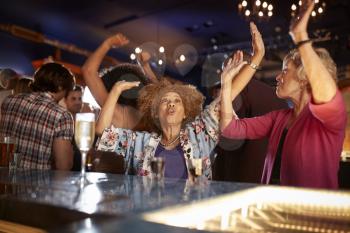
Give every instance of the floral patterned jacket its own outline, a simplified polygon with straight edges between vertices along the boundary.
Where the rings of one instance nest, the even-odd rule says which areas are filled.
[[[151,172],[151,160],[154,156],[157,147],[161,139],[161,136],[155,133],[133,131],[128,129],[116,128],[113,126],[104,130],[102,135],[97,143],[97,150],[114,152],[124,156],[125,160],[126,174],[133,167],[138,175],[145,176],[149,175]],[[213,151],[219,139],[219,128],[218,124],[219,116],[219,109],[220,105],[218,99],[216,99],[203,110],[200,115],[196,117],[194,121],[187,124],[185,126],[180,132],[180,146],[181,144],[185,156],[186,166],[188,166],[187,159],[196,158],[204,158],[204,173],[207,178],[211,180],[211,160],[213,160],[215,156]]]

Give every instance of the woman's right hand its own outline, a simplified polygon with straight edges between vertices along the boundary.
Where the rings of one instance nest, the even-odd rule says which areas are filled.
[[[140,81],[136,81],[130,82],[123,80],[116,82],[113,87],[112,92],[115,93],[121,94],[124,91],[131,89],[131,88],[138,87],[140,83]]]
[[[106,39],[105,42],[109,47],[110,48],[114,48],[121,47],[129,43],[129,39],[128,41],[127,37],[120,33],[117,33],[117,34]]]
[[[258,29],[254,22],[250,22],[250,31],[252,38],[252,43],[253,55],[252,53],[253,58],[255,58],[259,60],[259,64],[263,58],[265,54],[265,49],[263,40],[261,34]],[[257,65],[259,65],[258,63]]]

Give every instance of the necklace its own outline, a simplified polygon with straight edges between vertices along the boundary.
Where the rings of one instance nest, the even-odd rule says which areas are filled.
[[[167,143],[162,143],[160,140],[160,144],[164,147],[168,147],[174,144],[180,137],[180,136],[179,134],[176,138],[171,141]]]

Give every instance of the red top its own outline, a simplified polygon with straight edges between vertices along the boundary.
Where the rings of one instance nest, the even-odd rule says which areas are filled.
[[[280,178],[281,185],[315,188],[327,188],[334,189],[338,188],[338,180],[337,176],[344,137],[345,136],[346,116],[345,104],[339,91],[338,90],[335,96],[330,102],[324,104],[316,105],[310,102],[304,108],[295,121],[290,127],[286,136],[282,153],[281,169]],[[274,111],[259,117],[239,119],[233,119],[223,132],[223,136],[228,138],[241,139],[245,138],[252,139],[257,139],[265,137],[269,137],[269,143],[261,182],[267,184],[269,183],[276,154],[280,138],[289,118],[293,114],[293,109],[282,110]]]

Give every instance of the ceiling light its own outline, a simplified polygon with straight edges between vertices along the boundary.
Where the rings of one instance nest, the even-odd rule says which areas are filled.
[[[138,54],[142,52],[142,50],[138,47],[135,48],[135,53],[137,53]]]
[[[321,0],[314,0],[315,4],[314,9],[316,9],[312,11],[311,14],[312,17],[318,17],[325,12],[325,8],[326,4],[324,0],[320,1]],[[302,4],[302,1],[300,0],[298,1],[298,5],[294,4],[291,5],[291,15],[292,17],[296,17],[298,14],[297,15],[298,8],[300,8]]]
[[[261,21],[262,20],[266,20],[270,18],[273,14],[273,6],[270,2],[272,1],[270,0],[240,0],[238,4],[238,10],[239,14],[243,15],[246,19],[250,21],[253,20]]]
[[[183,54],[181,55],[180,55],[179,59],[182,63],[183,62],[187,59],[186,58]]]

